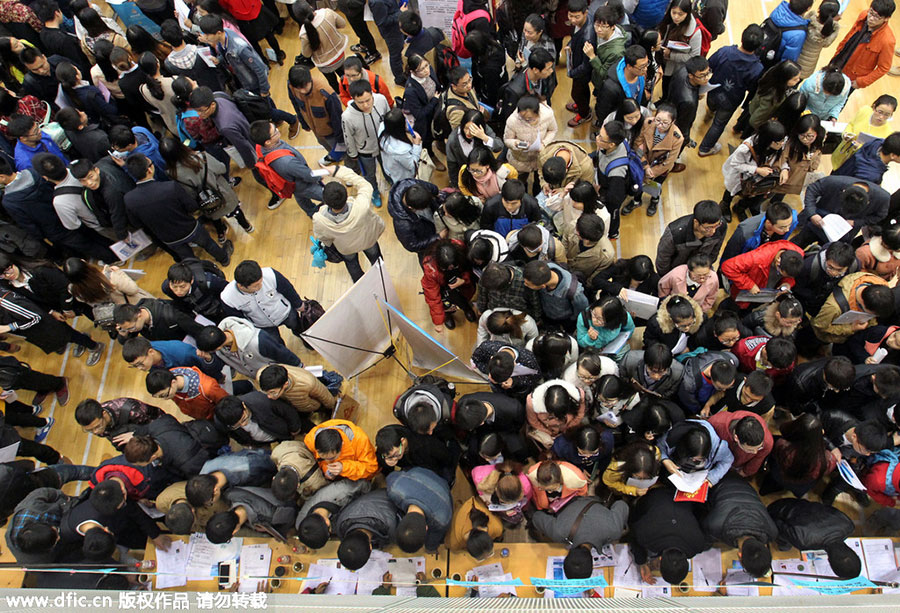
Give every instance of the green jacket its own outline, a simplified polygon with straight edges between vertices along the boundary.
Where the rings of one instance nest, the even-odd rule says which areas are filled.
[[[624,32],[620,26],[616,26],[615,32],[609,40],[601,45],[599,44],[595,46],[595,57],[590,60],[592,68],[592,75],[591,79],[595,89],[599,89],[607,78],[610,68],[618,62],[624,55],[626,36]],[[600,122],[604,119],[600,117]]]

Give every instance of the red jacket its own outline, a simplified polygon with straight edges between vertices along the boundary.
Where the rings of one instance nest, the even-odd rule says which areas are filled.
[[[745,373],[749,373],[757,369],[756,359],[758,354],[768,342],[771,338],[763,336],[753,336],[739,340],[731,349],[732,353],[737,356],[739,363],[739,370]],[[784,382],[793,370],[797,360],[788,367],[783,369],[769,368],[765,370],[766,374],[773,379],[776,385]]]
[[[258,17],[262,7],[262,0],[220,0],[219,4],[223,8],[235,18],[240,21],[252,21]]]
[[[737,470],[742,469],[746,475],[752,475],[757,473],[774,446],[774,440],[763,419],[757,414],[747,411],[720,411],[709,418],[709,422],[713,427],[720,439],[727,442],[734,457],[732,468]],[[764,430],[763,448],[755,454],[750,454],[742,450],[739,444],[735,442],[733,434],[730,429],[732,424],[737,422],[746,417],[751,417],[757,420],[762,426]]]
[[[421,281],[425,299],[429,307],[431,318],[435,326],[443,325],[445,321],[445,312],[440,288],[447,286],[447,281],[444,274],[435,263],[434,253],[424,257],[422,262],[423,274]],[[471,300],[475,293],[475,287],[470,270],[457,275],[464,280],[464,284],[457,288],[467,300]],[[461,249],[465,247],[460,240],[452,240],[454,246]]]
[[[385,96],[390,107],[393,108],[394,104],[394,100],[387,84],[380,76],[371,71],[366,71],[373,93],[380,93]],[[344,106],[348,106],[351,101],[351,97],[349,91],[349,82],[347,76],[342,76],[339,86],[339,95]]]
[[[731,281],[731,296],[735,299],[740,291],[752,288],[754,284],[761,289],[768,287],[769,275],[773,260],[779,251],[786,250],[792,250],[798,252],[802,257],[805,253],[801,248],[787,240],[780,240],[767,243],[751,251],[726,260],[721,267],[723,274]],[[778,285],[786,284],[791,287],[795,284],[795,279],[788,277],[783,277]],[[742,308],[746,308],[748,303],[737,303]]]
[[[887,73],[891,69],[895,44],[895,37],[888,21],[871,34],[871,40],[867,43],[860,43],[843,68],[843,73],[849,78],[856,81],[857,87],[862,88],[867,87]],[[841,51],[850,38],[862,28],[866,20],[868,10],[863,10],[845,37],[837,47],[835,52],[835,56]]]
[[[178,371],[189,370],[193,371],[199,375],[200,383],[199,393],[195,396],[191,397],[184,393],[179,392],[174,396],[173,400],[183,414],[194,419],[213,419],[216,404],[229,394],[219,385],[216,380],[202,372],[196,367],[175,367],[169,370],[177,375],[182,374]]]
[[[862,480],[867,489],[867,493],[871,496],[873,500],[882,506],[887,507],[896,507],[898,500],[897,495],[889,496],[885,493],[887,473],[889,463],[885,461],[880,461],[873,464]],[[900,470],[896,466],[891,477],[892,484],[895,491],[900,492]]]

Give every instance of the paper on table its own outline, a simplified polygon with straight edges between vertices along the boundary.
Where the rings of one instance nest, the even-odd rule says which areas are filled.
[[[843,480],[854,488],[860,491],[866,491],[866,486],[861,481],[846,459],[841,459],[837,466],[840,475]]]
[[[186,543],[180,540],[173,540],[169,550],[156,549],[157,573],[155,580],[157,590],[187,585],[186,567],[191,548],[190,543]]]
[[[475,581],[475,576],[480,581],[490,582],[513,581],[512,575],[504,572],[501,562],[476,567],[468,571],[465,577],[467,581]],[[496,598],[503,594],[509,594],[516,595],[516,590],[514,586],[508,585],[485,585],[477,587],[479,598]]]
[[[605,567],[615,566],[616,562],[616,555],[611,543],[603,546],[599,553],[593,546],[591,550],[592,556],[592,564],[594,569]]]
[[[354,595],[357,590],[357,584],[358,576],[354,572],[344,568],[331,569],[331,579],[329,584],[324,593],[328,595]]]
[[[861,540],[859,537],[851,537],[846,539],[845,538],[845,543],[854,551],[862,562],[861,567],[861,574],[868,578],[872,578],[868,572]]]
[[[381,558],[376,558],[371,555],[369,559],[365,565],[357,571],[358,580],[357,587],[357,595],[371,595],[373,591],[381,585],[383,581],[384,574],[389,571],[387,559]]]
[[[564,556],[547,556],[545,578],[549,580],[565,580],[566,578],[563,567],[564,563]],[[545,589],[544,596],[545,599],[558,598],[579,598],[583,595],[583,591],[573,591],[571,592],[557,591],[550,589]]]
[[[676,487],[680,491],[688,493],[696,492],[702,485],[708,474],[707,470],[690,473],[670,474],[668,478]]]
[[[734,584],[750,583],[757,580],[741,569],[728,569],[725,579],[727,596],[759,596],[759,590],[758,586],[748,585],[736,585]]]
[[[672,595],[671,590],[671,586],[672,585],[660,578],[656,578],[656,583],[652,585],[644,583],[642,587],[642,597],[647,598],[669,597]]]
[[[842,216],[833,213],[824,216],[822,229],[830,242],[837,241],[853,229],[853,228]]]
[[[696,591],[707,592],[715,592],[719,583],[722,579],[722,552],[714,547],[694,556],[692,560],[692,565],[694,576],[693,586]]]
[[[832,321],[832,324],[844,324],[849,325],[858,322],[868,321],[876,316],[876,315],[859,311],[851,310],[843,313]]]
[[[388,561],[389,568],[396,590],[398,596],[416,596],[416,573],[425,571],[425,557],[416,557],[414,558],[393,558]]]
[[[5,463],[14,461],[17,455],[17,451],[19,446],[19,440],[13,443],[0,449],[0,462]]]
[[[629,588],[621,587],[613,587],[613,598],[641,598],[642,594],[641,590]]]
[[[264,590],[267,583],[272,554],[271,548],[265,544],[243,545],[240,555],[239,576],[240,585],[238,591],[242,593],[252,593],[258,591],[262,581]]]
[[[897,564],[895,559],[892,540],[888,538],[868,538],[862,540],[862,547],[869,578],[876,580],[885,580],[881,578],[897,571]]]
[[[807,588],[799,587],[793,583],[792,579],[798,578],[796,577],[776,574],[771,578],[774,585],[772,589],[772,596],[796,596],[814,594],[815,592]]]
[[[211,543],[203,533],[193,533],[190,538],[190,553],[186,569],[189,580],[204,580],[216,575],[218,562],[230,560],[237,560],[244,540],[240,537],[233,538],[227,543],[218,545]]]
[[[627,342],[630,336],[630,331],[620,332],[612,341],[603,346],[600,352],[603,354],[617,354]]]
[[[613,582],[615,586],[634,589],[642,585],[642,581],[638,565],[634,563],[627,544],[619,544],[614,547],[616,558],[616,564],[614,570],[614,577]]]
[[[659,302],[659,298],[655,296],[634,290],[626,289],[627,298],[625,302],[626,309],[635,317],[644,319],[648,319],[657,312]]]
[[[151,244],[152,240],[142,229],[131,233],[130,242],[127,239],[115,242],[109,247],[120,260],[125,261]]]
[[[309,578],[301,583],[301,592],[307,589],[313,590],[321,584],[327,581],[330,581],[333,573],[336,569],[328,567],[317,563],[313,563],[308,566],[307,576]]]

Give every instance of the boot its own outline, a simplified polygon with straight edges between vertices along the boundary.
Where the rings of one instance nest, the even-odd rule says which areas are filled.
[[[471,305],[468,305],[463,309],[465,317],[468,322],[474,322],[478,320],[478,317],[475,312]]]
[[[719,204],[721,211],[723,221],[727,224],[732,221],[732,213],[730,203],[722,199]]]
[[[453,317],[453,314],[449,312],[445,312],[445,320],[444,325],[448,330],[452,330],[456,327],[456,323]]]
[[[744,220],[748,218],[749,214],[746,207],[741,200],[733,207],[733,213],[737,218],[739,222]]]

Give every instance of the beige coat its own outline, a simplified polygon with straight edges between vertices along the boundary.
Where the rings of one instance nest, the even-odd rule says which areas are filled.
[[[304,498],[308,498],[315,492],[328,484],[322,471],[318,469],[318,464],[314,453],[308,449],[302,441],[294,440],[280,442],[272,451],[271,458],[279,470],[284,467],[290,467],[296,470],[301,480],[297,493]],[[304,482],[303,476],[310,475]]]
[[[327,8],[315,10],[313,25],[318,33],[321,43],[318,49],[313,52],[306,34],[305,26],[301,26],[299,35],[301,44],[300,53],[306,57],[311,57],[316,67],[323,69],[323,72],[332,72],[336,69],[344,55],[348,40],[348,36],[337,30],[346,27],[347,22],[339,13]]]
[[[147,103],[159,112],[160,116],[166,127],[173,135],[178,135],[178,130],[176,116],[176,110],[173,101],[175,95],[172,89],[173,78],[161,76],[158,78],[163,90],[163,98],[161,101],[152,95],[147,85],[140,85],[140,92]]]
[[[385,228],[384,222],[371,205],[373,190],[371,184],[347,167],[340,167],[335,177],[357,193],[354,197],[348,196],[349,215],[339,221],[331,216],[326,206],[313,215],[313,235],[326,245],[333,245],[342,254],[348,255],[361,252],[375,245]]]
[[[553,141],[556,137],[558,128],[553,111],[546,104],[541,104],[539,108],[539,116],[536,124],[529,124],[521,118],[518,112],[512,114],[507,120],[503,138],[509,152],[509,162],[520,174],[539,170],[538,158],[540,151],[532,151],[522,150],[517,147],[519,140],[531,144],[538,138],[541,144]]]
[[[684,139],[679,129],[673,125],[658,144],[653,144],[655,128],[655,123],[651,121],[646,121],[635,143],[635,149],[639,149],[644,158],[646,180],[652,180],[665,175],[672,169],[681,150]]]
[[[324,408],[332,410],[336,403],[336,399],[327,388],[312,373],[301,367],[282,365],[286,370],[291,387],[282,394],[281,399],[289,403],[300,413],[309,413]],[[263,369],[257,371],[257,387],[260,387],[258,379]]]
[[[563,227],[562,242],[566,250],[568,267],[574,272],[578,273],[588,284],[598,272],[612,265],[616,260],[616,251],[606,235],[592,247],[581,252],[579,248],[579,240],[574,223]]]
[[[805,79],[814,73],[822,50],[832,45],[838,36],[840,28],[839,22],[834,21],[834,31],[827,37],[822,36],[822,25],[817,19],[818,7],[808,11],[804,18],[809,20],[806,38],[797,61],[801,68],[801,79]]]
[[[130,276],[117,267],[104,266],[103,271],[112,285],[113,289],[109,296],[109,300],[116,304],[135,304],[142,299],[149,298],[156,298],[152,294],[140,288]]]
[[[538,168],[542,167],[545,162],[552,157],[558,156],[561,151],[567,152],[571,158],[563,184],[573,183],[580,179],[593,182],[595,171],[593,162],[586,151],[578,145],[569,141],[561,140],[546,144],[538,155]]]

